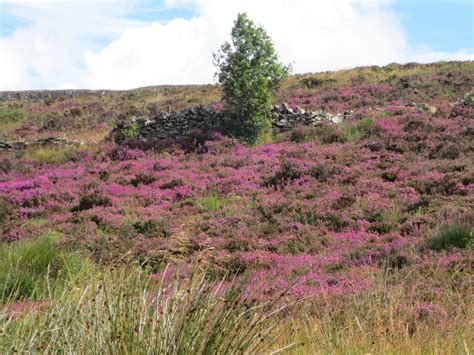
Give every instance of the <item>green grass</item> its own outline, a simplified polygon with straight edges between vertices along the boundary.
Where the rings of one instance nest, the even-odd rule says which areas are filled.
[[[74,156],[75,150],[73,147],[69,147],[42,148],[29,150],[24,153],[24,159],[31,160],[40,163],[46,163],[57,164],[64,163],[71,159]]]
[[[4,106],[6,107],[0,107],[0,123],[13,122],[17,122],[22,121],[27,117],[27,113],[24,110],[17,108],[9,106]]]
[[[228,206],[232,205],[233,199],[231,198],[223,198],[216,194],[210,194],[200,198],[197,202],[198,206],[200,207],[202,211],[207,212],[218,211],[223,212]]]
[[[436,293],[430,303],[452,311],[447,319],[446,313],[435,311],[423,315],[413,311],[419,303],[426,302],[422,294],[413,293],[413,282],[417,283],[419,275],[374,275],[374,286],[372,292],[334,297],[316,298],[290,305],[277,297],[273,303],[253,302],[253,296],[242,298],[248,288],[245,280],[225,279],[221,282],[210,282],[202,264],[196,263],[189,268],[194,271],[185,278],[178,272],[165,270],[163,274],[150,278],[145,275],[142,268],[125,267],[103,270],[99,273],[93,273],[79,284],[67,281],[51,302],[14,314],[0,308],[0,353],[161,354],[241,354],[246,353],[325,354],[419,354],[423,353],[444,354],[468,354],[472,345],[469,324],[472,314],[472,306],[467,295],[460,294],[453,286],[457,281],[446,274],[426,273],[427,285],[438,285],[441,280],[445,281],[444,291]]]
[[[36,239],[16,244],[0,244],[0,304],[8,301],[24,299],[40,299],[44,297],[48,297],[67,279],[74,280],[93,269],[92,265],[84,258],[75,253],[64,252],[55,247],[55,241],[59,238],[59,234],[51,232]]]
[[[473,230],[471,227],[459,224],[455,224],[442,229],[436,234],[430,238],[426,242],[426,247],[432,250],[439,251],[449,249],[454,247],[455,248],[466,249],[464,248],[472,247],[474,242],[474,237]]]
[[[470,91],[472,92],[466,94],[465,100],[465,104],[469,106],[474,107],[474,91]]]
[[[341,130],[341,138],[343,142],[349,142],[364,139],[369,137],[372,133],[374,123],[373,119],[367,117],[362,119],[354,124],[350,125],[342,125]]]

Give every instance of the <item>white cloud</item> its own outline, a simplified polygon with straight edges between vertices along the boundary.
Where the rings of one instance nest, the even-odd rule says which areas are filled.
[[[94,2],[87,0],[76,1],[42,0],[32,1],[10,0],[0,0],[0,27],[2,21],[8,17],[13,17],[26,23],[7,36],[0,37],[0,90],[17,89],[73,87],[80,87],[86,84],[81,81],[86,69],[84,61],[84,54],[87,50],[100,49],[109,42],[111,37],[119,37],[127,26],[135,25],[132,21],[122,20],[122,15],[128,10],[128,5],[124,2]]]
[[[396,15],[391,9],[389,0],[220,0],[195,1],[183,0],[165,0],[166,8],[190,7],[196,15],[190,19],[175,19],[167,23],[140,24],[127,22],[121,19],[132,7],[130,1],[98,3],[84,0],[73,9],[65,5],[60,6],[40,0],[44,8],[56,11],[48,11],[46,16],[36,18],[31,27],[17,31],[11,36],[0,40],[0,88],[55,87],[68,85],[77,87],[122,89],[150,85],[208,83],[213,81],[212,53],[227,39],[238,12],[246,11],[255,22],[264,26],[273,40],[283,62],[292,63],[295,72],[311,72],[351,67],[362,65],[381,65],[393,62],[419,61],[424,62],[446,59],[473,59],[472,54],[466,51],[451,53],[434,52],[427,48],[412,49],[408,46],[405,32]],[[105,27],[109,38],[116,39],[102,47],[93,42],[94,36],[103,32]],[[9,61],[11,69],[3,69]],[[59,19],[59,24],[50,21]]]

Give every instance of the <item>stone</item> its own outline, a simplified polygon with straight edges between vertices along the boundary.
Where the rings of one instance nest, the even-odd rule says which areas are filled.
[[[112,131],[108,138],[120,144],[124,136],[120,132],[129,128],[130,122],[138,123],[139,139],[152,139],[175,138],[189,136],[189,132],[200,131],[218,130],[221,126],[225,125],[226,118],[223,113],[202,107],[196,107],[194,108],[176,112],[158,112],[151,117],[144,116],[140,117],[131,116],[128,120],[118,122],[116,126]],[[307,111],[297,106],[293,111],[286,103],[281,107],[277,105],[273,106],[270,116],[274,133],[284,132],[292,129],[300,125],[316,125],[325,120],[336,123],[340,123],[353,112],[347,111],[343,114],[332,114],[321,110],[313,111]]]
[[[282,113],[292,114],[294,113],[293,109],[291,109],[289,105],[287,104],[289,103],[283,103],[282,106]]]
[[[431,114],[435,114],[437,113],[437,109],[436,107],[425,104],[425,109]]]
[[[334,123],[338,124],[343,122],[344,118],[342,115],[334,115],[336,116],[332,116],[329,120],[333,122]]]

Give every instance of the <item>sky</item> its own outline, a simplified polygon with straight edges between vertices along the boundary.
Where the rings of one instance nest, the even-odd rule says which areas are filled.
[[[259,25],[263,26],[273,41],[283,63],[292,65],[294,73],[317,72],[342,69],[365,65],[383,65],[391,63],[421,62],[425,63],[443,60],[474,60],[474,1],[468,0],[189,0],[0,0],[0,90],[55,89],[127,89],[152,85],[175,84],[202,84],[215,82],[212,55],[230,36],[230,31],[239,12],[245,12]]]

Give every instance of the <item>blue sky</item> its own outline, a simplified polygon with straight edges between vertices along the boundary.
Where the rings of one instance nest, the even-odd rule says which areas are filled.
[[[474,1],[466,1],[462,0],[454,1],[428,1],[418,0],[408,1],[396,1],[393,7],[399,18],[402,24],[406,29],[409,42],[413,45],[428,45],[431,49],[439,51],[454,51],[466,48],[474,48]]]
[[[162,0],[158,1],[146,0],[0,0],[0,90],[12,89],[97,88],[129,88],[148,85],[208,83],[213,81],[212,53],[227,39],[237,12],[245,11],[270,34],[283,61],[292,63],[296,73],[313,72],[367,65],[383,65],[392,62],[429,62],[441,60],[472,60],[474,49],[474,2],[467,0],[272,0],[269,8],[269,0]]]

